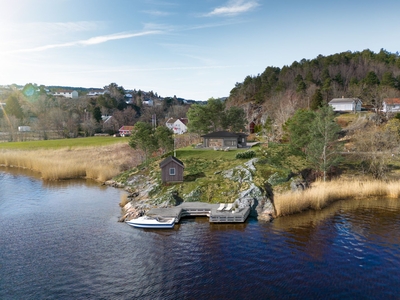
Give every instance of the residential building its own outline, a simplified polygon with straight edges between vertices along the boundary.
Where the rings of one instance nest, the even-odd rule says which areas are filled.
[[[71,91],[64,91],[56,92],[52,95],[57,96],[62,96],[62,97],[75,99],[79,96],[77,91],[73,90],[75,91],[69,92]]]
[[[169,118],[166,123],[166,126],[174,132],[174,134],[182,134],[186,132],[187,132],[187,127],[188,119],[186,118],[177,118],[179,119],[173,118]]]
[[[202,135],[203,139],[203,147],[208,148],[227,148],[225,147],[234,148],[240,148],[247,147],[247,134],[241,133],[234,133],[226,131],[217,131],[219,132],[214,132],[204,135]]]
[[[119,134],[122,136],[129,136],[131,133],[134,127],[135,126],[122,126],[119,130]]]
[[[382,111],[384,112],[400,112],[400,98],[387,98],[383,100]]]
[[[360,99],[356,98],[347,98],[341,97],[343,98],[335,98],[330,101],[329,104],[334,110],[335,111],[341,111],[346,112],[344,111],[354,112],[361,111],[362,102]]]

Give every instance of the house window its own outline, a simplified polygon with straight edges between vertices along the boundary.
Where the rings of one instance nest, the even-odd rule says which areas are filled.
[[[236,146],[236,141],[234,140],[224,140],[224,146]]]
[[[174,176],[176,174],[175,169],[176,168],[169,168],[169,175]]]

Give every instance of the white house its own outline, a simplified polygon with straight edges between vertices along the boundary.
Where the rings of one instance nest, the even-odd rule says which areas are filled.
[[[153,106],[154,105],[154,101],[151,99],[147,99],[149,100],[145,100],[144,99],[143,104],[149,106]]]
[[[382,110],[384,112],[399,112],[400,110],[400,98],[386,98],[385,100],[384,98]]]
[[[188,119],[186,118],[179,118],[177,119],[173,118],[169,118],[166,123],[166,126],[174,132],[174,134],[182,134],[186,132],[187,132],[187,128],[186,124],[188,123]]]
[[[335,98],[330,101],[329,104],[334,110],[335,111],[353,111],[351,112],[361,111],[361,108],[362,102],[360,99],[356,98],[347,98],[341,97],[343,98]]]
[[[99,90],[95,91],[89,91],[87,94],[87,96],[95,96],[104,95],[105,91],[103,90]]]
[[[57,96],[61,96],[67,98],[72,98],[74,99],[78,98],[78,92],[74,90],[75,91],[70,92],[66,91],[60,92],[56,92],[52,95]]]

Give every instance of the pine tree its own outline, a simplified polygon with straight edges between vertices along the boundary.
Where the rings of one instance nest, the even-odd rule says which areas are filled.
[[[321,107],[322,107],[323,102],[323,98],[320,88],[319,90],[318,88],[312,97],[310,107],[310,109],[315,111],[316,110]]]
[[[338,134],[341,129],[334,119],[334,112],[331,106],[325,105],[316,112],[314,121],[310,124],[310,142],[307,146],[306,153],[307,160],[311,164],[313,168],[323,173],[323,180],[326,181],[327,172],[333,167],[338,165],[342,159],[340,152],[342,148],[342,144],[338,140]]]
[[[10,95],[6,101],[6,103],[5,110],[8,115],[12,115],[19,119],[22,119],[23,117],[23,112],[17,96],[18,95],[13,94],[11,95]]]

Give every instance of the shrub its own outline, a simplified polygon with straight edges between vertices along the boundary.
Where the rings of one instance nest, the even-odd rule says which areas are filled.
[[[255,157],[256,155],[255,151],[251,150],[247,150],[249,151],[241,152],[236,154],[236,159],[249,159]]]
[[[123,194],[121,197],[121,200],[119,204],[120,207],[124,207],[126,204],[130,202],[130,199],[128,199],[128,195],[127,194]]]

